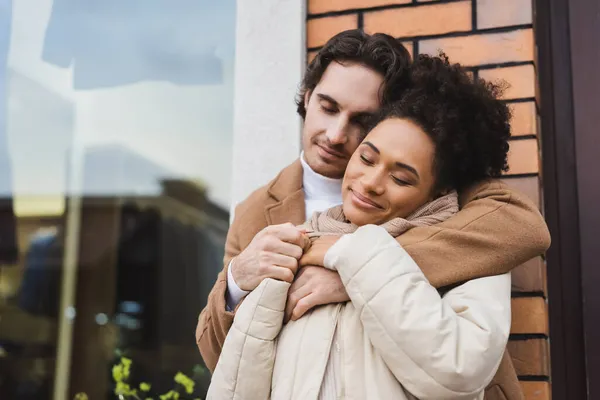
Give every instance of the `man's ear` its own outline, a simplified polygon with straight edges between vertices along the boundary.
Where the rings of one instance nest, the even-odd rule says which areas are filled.
[[[307,90],[304,96],[304,105],[305,109],[307,109],[311,94],[312,94],[312,92],[311,90]]]

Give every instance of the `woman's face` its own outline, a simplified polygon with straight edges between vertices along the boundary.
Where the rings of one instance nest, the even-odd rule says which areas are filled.
[[[368,224],[381,224],[397,217],[405,218],[424,204],[434,199],[433,191],[435,180],[433,173],[433,166],[435,151],[435,145],[426,133],[417,125],[406,119],[391,118],[383,121],[372,130],[351,157],[344,176],[342,189],[344,214],[349,221],[360,226]]]

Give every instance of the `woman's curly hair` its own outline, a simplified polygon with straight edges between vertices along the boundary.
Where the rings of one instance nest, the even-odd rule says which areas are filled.
[[[508,140],[511,135],[510,124],[511,115],[508,107],[499,99],[505,88],[501,85],[472,78],[465,69],[458,64],[451,64],[445,54],[440,51],[439,56],[419,55],[412,64],[411,81],[409,89],[403,92],[400,99],[382,110],[373,120],[369,130],[374,128],[378,123],[391,118],[406,118],[417,124],[428,134],[435,144],[434,175],[436,179],[435,190],[440,191],[456,189],[460,190],[486,178],[498,176],[507,169]]]

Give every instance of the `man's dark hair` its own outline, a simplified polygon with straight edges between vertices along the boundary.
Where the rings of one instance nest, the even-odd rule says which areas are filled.
[[[509,147],[508,140],[511,135],[510,126],[511,111],[500,99],[505,86],[478,79],[474,79],[458,64],[451,64],[443,52],[439,56],[419,55],[411,67],[411,84],[409,89],[403,92],[402,99],[381,110],[373,119],[368,130],[373,129],[378,123],[391,118],[407,119],[418,125],[425,131],[435,144],[434,174],[436,181],[435,189],[441,191],[454,189],[461,190],[481,180],[491,177],[496,177],[508,169],[507,154]]]
[[[312,91],[320,81],[325,71],[331,62],[346,63],[355,63],[363,65],[381,74],[385,78],[380,92],[382,104],[386,104],[394,100],[394,95],[398,96],[398,90],[404,87],[408,82],[409,68],[411,61],[410,55],[406,48],[396,39],[386,34],[378,33],[371,35],[358,29],[354,29],[341,32],[330,39],[318,53],[308,66],[296,99],[298,113],[304,119],[306,115],[306,111],[304,102],[305,94]]]

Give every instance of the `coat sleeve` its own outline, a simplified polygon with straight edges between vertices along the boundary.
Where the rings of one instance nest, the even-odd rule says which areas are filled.
[[[290,285],[289,283],[268,278],[262,281],[260,285],[248,295],[238,308],[232,325],[226,338],[208,390],[207,399],[223,400],[234,399],[269,399],[276,351],[276,338],[281,330],[287,296]]]
[[[223,270],[219,273],[216,281],[208,297],[207,304],[200,314],[196,330],[196,342],[206,366],[212,372],[215,368],[221,352],[225,339],[234,319],[234,313],[227,310],[226,304],[227,278],[228,268],[230,261],[242,251],[237,234],[244,224],[240,217],[240,213],[236,211],[234,220],[231,225],[227,236],[225,249],[224,266]]]
[[[472,398],[481,393],[492,379],[502,359],[510,331],[510,307],[511,295],[510,274],[474,279],[450,291],[442,298],[404,249],[382,228],[370,225],[362,227],[353,234],[342,237],[328,252],[325,258],[325,266],[338,271],[354,306],[358,310],[366,335],[397,379],[411,394],[420,399],[463,399]]]
[[[463,282],[475,278],[506,273],[532,258],[543,254],[550,246],[550,235],[546,224],[536,205],[525,196],[497,180],[489,180],[478,184],[460,193],[461,211],[443,223],[432,226],[414,228],[399,237],[398,241],[419,266],[432,285],[436,287]]]

